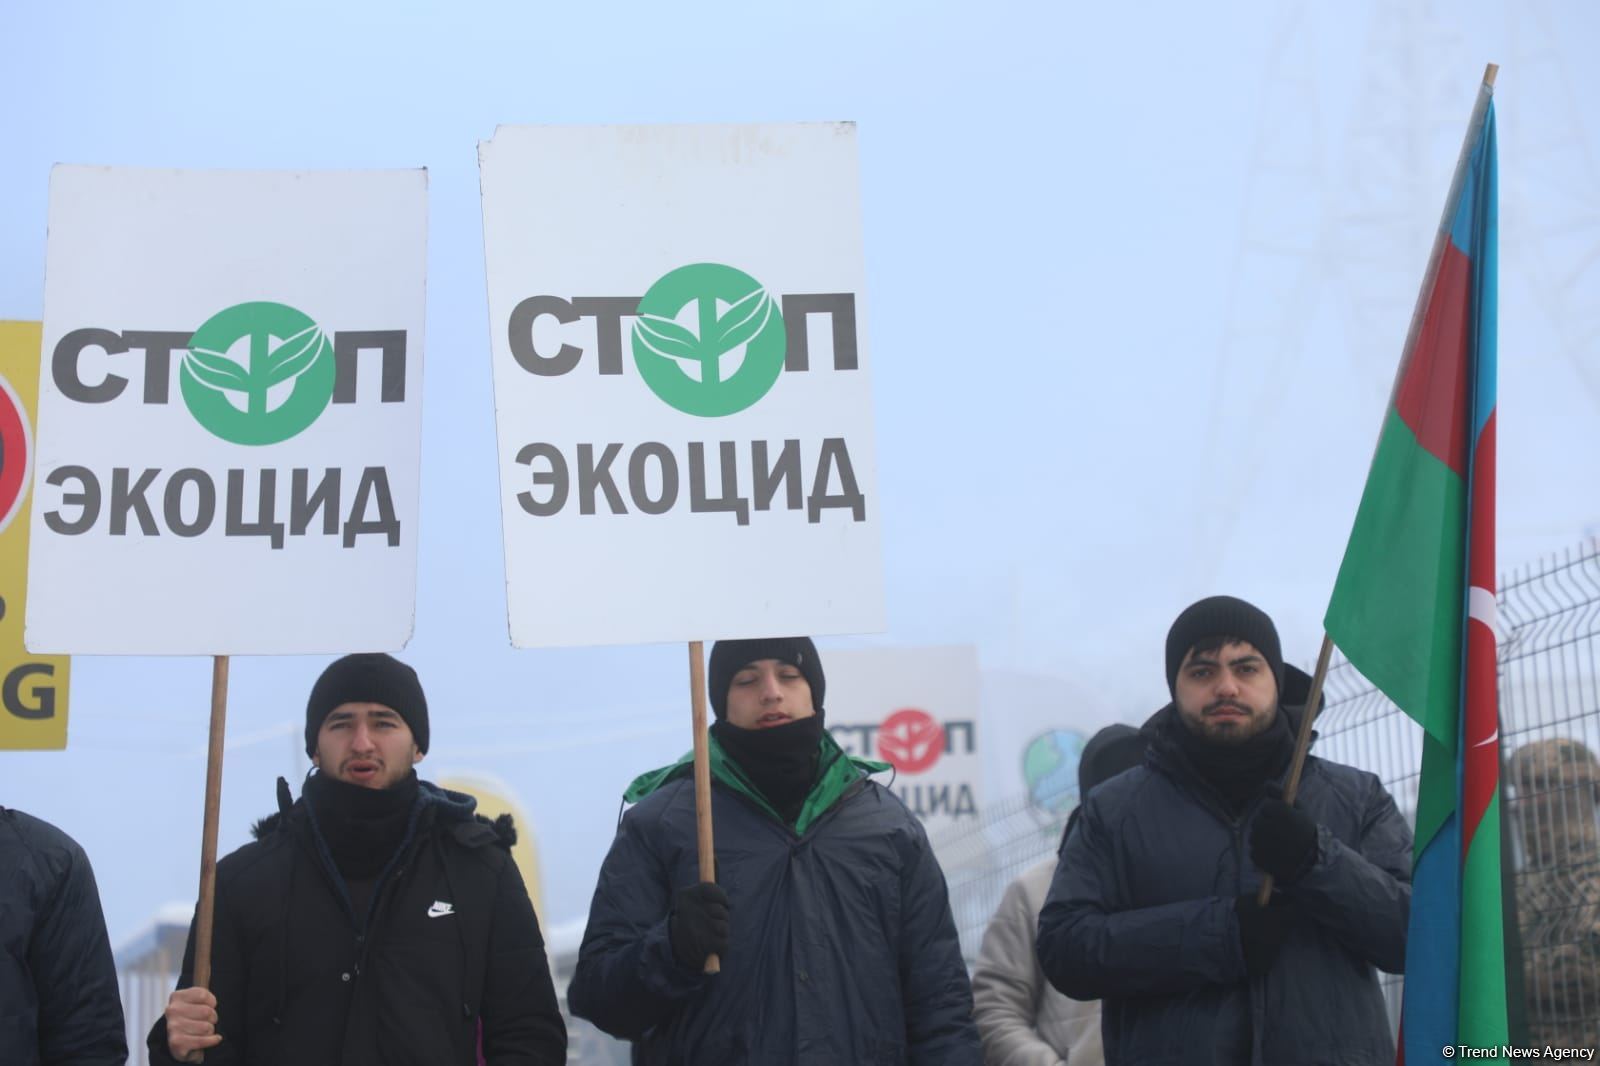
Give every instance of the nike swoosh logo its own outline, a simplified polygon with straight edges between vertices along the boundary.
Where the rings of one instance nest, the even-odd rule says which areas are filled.
[[[1498,728],[1495,732],[1485,739],[1472,745],[1476,747],[1487,746],[1494,743],[1498,740]]]
[[[453,905],[436,901],[429,908],[427,912],[427,917],[434,918],[453,914]]]

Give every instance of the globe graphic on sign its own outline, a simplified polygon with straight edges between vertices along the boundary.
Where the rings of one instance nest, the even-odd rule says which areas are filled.
[[[1049,731],[1035,738],[1024,748],[1023,771],[1032,807],[1052,820],[1064,819],[1077,803],[1077,768],[1087,738],[1078,732],[1058,729]]]

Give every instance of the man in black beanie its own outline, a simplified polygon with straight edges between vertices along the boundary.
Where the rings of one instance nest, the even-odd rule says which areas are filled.
[[[1182,611],[1166,637],[1165,669],[1172,701],[1146,723],[1147,763],[1108,782],[1086,799],[1079,828],[1068,837],[1040,919],[1037,953],[1051,984],[1073,999],[1103,999],[1102,1029],[1107,1064],[1391,1064],[1396,1053],[1375,970],[1403,971],[1410,898],[1411,832],[1375,775],[1313,757],[1307,758],[1295,805],[1281,799],[1310,678],[1283,663],[1277,630],[1265,612],[1238,598],[1215,595]],[[1263,874],[1272,874],[1278,889],[1266,908],[1255,902]]]
[[[972,1000],[943,877],[919,822],[891,792],[868,777],[888,765],[846,756],[824,728],[825,674],[810,638],[718,641],[709,657],[708,692],[716,720],[709,737],[718,882],[699,882],[691,756],[635,779],[623,798],[631,803],[600,874],[568,999],[572,1013],[633,1044],[635,1064],[757,1062],[765,1064],[898,1062],[979,1066],[982,1054],[971,1018]],[[720,956],[720,974],[703,973],[709,955]]]
[[[475,813],[475,799],[419,780],[414,768],[429,750],[428,704],[414,669],[385,654],[355,654],[330,663],[313,686],[306,708],[305,745],[315,767],[295,803],[283,778],[278,781],[278,811],[254,826],[255,840],[217,863],[210,989],[192,987],[195,945],[192,927],[176,991],[147,1040],[152,1064],[179,1062],[462,1066],[565,1062],[566,1038],[537,920],[510,850],[516,834],[507,814],[492,823]]]

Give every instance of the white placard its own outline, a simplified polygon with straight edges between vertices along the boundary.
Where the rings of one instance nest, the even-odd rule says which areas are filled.
[[[605,644],[878,631],[884,623],[854,124],[633,127],[504,127],[479,147],[511,639],[518,646]]]
[[[35,495],[25,640],[30,650],[100,654],[272,654],[397,649],[408,640],[414,620],[426,246],[426,171],[274,172],[152,170],[62,165],[51,176]]]
[[[976,827],[985,801],[977,650],[967,646],[828,651],[822,655],[826,678],[825,719],[832,736],[848,754],[889,762],[896,771],[890,787],[922,821],[937,842],[953,827]]]

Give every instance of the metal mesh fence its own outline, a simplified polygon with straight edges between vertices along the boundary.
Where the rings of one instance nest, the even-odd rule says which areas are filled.
[[[1529,1035],[1535,1044],[1592,1048],[1600,1042],[1600,802],[1600,718],[1600,541],[1591,541],[1502,577],[1498,607],[1503,823],[1506,837],[1509,987],[1524,1011]],[[990,805],[982,823],[938,840],[965,957],[974,962],[985,927],[1007,885],[1031,865],[1053,859],[1062,826],[1019,797]],[[1421,729],[1341,657],[1336,657],[1325,684],[1325,709],[1318,720],[1317,756],[1372,771],[1383,781],[1408,821],[1414,821],[1421,757]],[[1398,1017],[1401,979],[1384,975],[1383,986],[1393,1019]]]
[[[1521,977],[1530,1038],[1533,1044],[1589,1048],[1600,1046],[1600,827],[1596,820],[1600,790],[1600,607],[1600,541],[1512,575],[1499,602],[1503,637],[1501,655],[1502,747],[1506,753],[1504,818],[1515,855],[1514,898],[1522,961]]]
[[[1053,858],[1064,826],[1064,818],[1041,811],[1024,795],[988,805],[979,823],[938,839],[934,845],[944,869],[953,913],[969,970],[975,962],[982,935],[1006,887],[1031,866]]]

